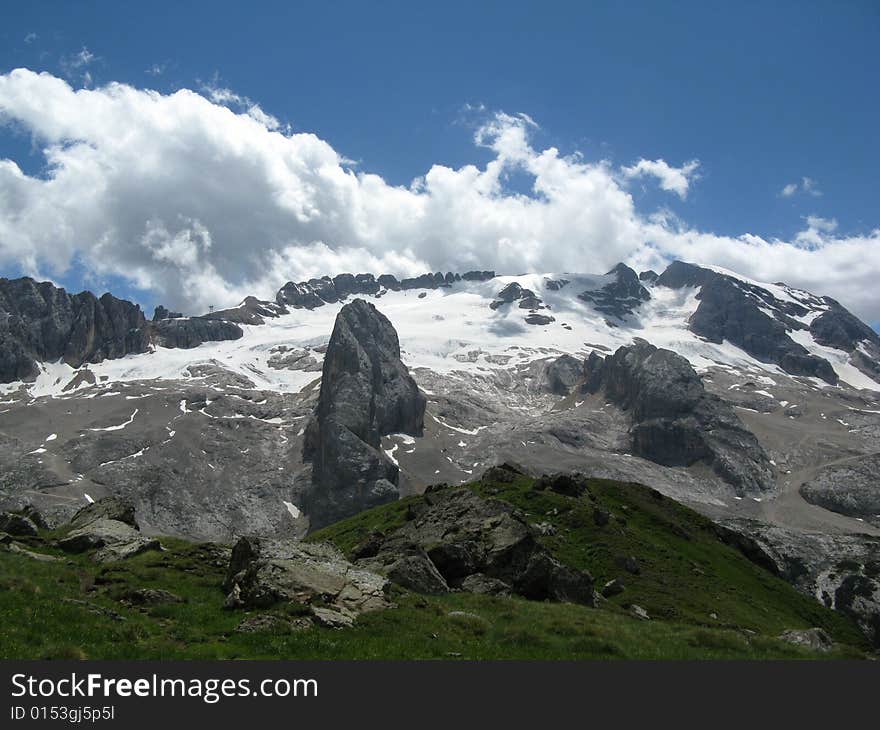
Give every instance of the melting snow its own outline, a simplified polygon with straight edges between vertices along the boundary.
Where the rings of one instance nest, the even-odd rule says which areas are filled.
[[[101,428],[89,428],[88,430],[95,432],[102,431],[114,431],[121,430],[132,423],[135,417],[139,411],[139,409],[135,409],[129,419],[120,425]]]

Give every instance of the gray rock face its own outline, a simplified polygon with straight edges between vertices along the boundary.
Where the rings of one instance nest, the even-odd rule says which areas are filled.
[[[291,540],[255,538],[240,538],[233,548],[223,588],[230,594],[227,600],[228,607],[265,608],[280,602],[293,602],[307,605],[322,604],[351,620],[360,613],[390,607],[385,595],[388,584],[386,578],[351,565],[332,545],[320,543],[307,543]]]
[[[641,303],[650,299],[650,294],[640,282],[639,277],[634,270],[620,263],[609,271],[606,276],[615,275],[615,280],[598,289],[583,292],[579,295],[580,299],[592,303],[595,308],[604,314],[621,319],[632,313]]]
[[[0,513],[0,532],[19,537],[24,536],[35,536],[38,534],[37,525],[27,515],[5,512],[7,513]]]
[[[469,281],[484,281],[489,280],[495,277],[495,271],[488,270],[484,271],[470,271],[465,273],[460,277],[464,280]]]
[[[739,519],[723,522],[725,527],[744,534],[761,550],[761,554],[774,562],[777,573],[805,594],[818,599],[828,607],[842,612],[854,619],[875,647],[880,647],[880,538],[863,535],[837,535],[796,531],[755,521]]]
[[[87,363],[147,351],[150,341],[146,320],[138,306],[105,293],[100,299],[88,292],[72,295],[48,282],[39,283],[28,277],[11,280],[0,277],[0,382],[33,379],[38,371],[36,362],[62,359],[74,368]]]
[[[633,345],[619,348],[614,354],[603,359],[593,353],[587,361],[585,391],[593,393],[603,390],[607,398],[629,412],[633,422],[631,432],[633,453],[665,466],[688,466],[698,462],[710,464],[717,474],[742,492],[766,491],[772,489],[774,480],[768,457],[753,434],[746,429],[729,404],[706,392],[701,379],[686,360],[672,351],[659,349],[641,340]]]
[[[157,305],[154,310],[153,321],[158,321],[164,319],[170,319],[183,317],[183,313],[170,311],[162,305]]]
[[[239,326],[232,322],[204,317],[190,317],[192,318],[166,319],[154,323],[154,327],[158,344],[164,347],[188,349],[196,347],[207,341],[235,340],[242,337],[243,332]]]
[[[72,529],[58,542],[58,547],[67,552],[78,553],[96,549],[93,559],[97,562],[111,562],[125,559],[149,550],[161,549],[159,541],[142,535],[135,520],[133,506],[110,497],[85,507],[74,515],[69,524]]]
[[[869,342],[880,347],[880,336],[870,327],[859,320],[841,305],[829,297],[823,297],[824,301],[829,305],[829,309],[811,321],[810,326],[810,332],[819,344],[849,352],[855,349],[861,342]]]
[[[828,361],[811,354],[789,336],[788,330],[808,328],[792,317],[806,315],[809,310],[795,303],[778,299],[764,289],[716,272],[676,260],[661,274],[656,284],[672,288],[701,286],[698,296],[700,303],[689,322],[689,330],[713,343],[719,344],[726,340],[740,347],[755,358],[765,362],[774,363],[790,374],[817,377],[835,385],[839,379]],[[763,310],[768,308],[778,311],[779,317],[770,316]]]
[[[213,312],[202,317],[202,319],[213,320],[222,320],[229,322],[241,324],[260,325],[264,324],[266,319],[272,319],[288,313],[287,308],[275,302],[261,300],[249,295],[238,307],[231,308]]]
[[[380,450],[380,437],[393,433],[404,433],[415,436],[422,436],[426,400],[401,360],[398,337],[392,325],[373,305],[358,299],[344,306],[337,317],[324,360],[321,387],[316,412],[307,429],[303,453],[304,459],[312,462],[312,487],[306,496],[306,511],[314,528],[329,524],[368,508],[397,498],[398,469]]]
[[[837,464],[832,464],[820,470],[815,477],[800,487],[800,493],[807,501],[830,510],[880,524],[880,454],[873,454],[849,459]]]
[[[90,291],[72,295],[48,282],[39,283],[27,277],[13,280],[0,279],[0,382],[32,379],[40,372],[36,363],[61,359],[74,368],[149,350],[153,342],[166,347],[192,348],[206,341],[237,339],[243,335],[240,328],[217,313],[203,317],[183,318],[161,306],[156,308],[153,321],[147,322],[139,306],[106,294],[97,299]],[[243,322],[258,323],[253,305],[230,311]]]
[[[823,301],[829,306],[827,310],[810,322],[810,331],[814,339],[820,344],[850,353],[851,362],[860,370],[875,380],[880,381],[880,336],[870,327],[862,322],[837,302],[829,297],[823,297]]]
[[[575,387],[584,377],[584,361],[567,354],[565,354],[548,363],[541,375],[542,386],[550,392],[562,396],[570,394]]]
[[[394,291],[418,289],[434,289],[447,286],[462,279],[481,281],[495,277],[493,271],[469,272],[465,275],[449,272],[426,273],[417,277],[405,278],[401,280],[390,274],[382,274],[378,278],[371,274],[357,274],[343,273],[332,278],[328,276],[297,283],[289,282],[280,289],[276,297],[277,304],[294,308],[314,309],[328,303],[346,300],[350,296],[362,295],[379,296],[383,288]]]
[[[405,577],[411,588],[425,592],[441,592],[444,583],[451,587],[483,586],[479,592],[504,592],[508,590],[535,600],[555,600],[594,605],[595,597],[592,577],[587,573],[562,565],[542,546],[524,516],[504,501],[484,499],[467,488],[444,488],[426,493],[424,502],[414,505],[410,521],[383,538],[375,556],[358,562],[395,580],[403,560],[408,567]],[[442,580],[412,582],[410,566],[412,557],[418,557],[418,575],[439,575]]]
[[[290,348],[283,345],[272,348],[270,357],[268,358],[267,365],[271,368],[279,370],[297,370],[311,372],[317,372],[321,370],[321,365],[310,350],[302,348]]]
[[[812,628],[804,630],[789,630],[782,633],[779,638],[791,644],[819,652],[825,653],[833,650],[833,640],[825,631],[820,628]]]
[[[102,519],[124,523],[135,530],[139,530],[139,526],[136,520],[134,505],[114,497],[107,497],[78,510],[69,521],[70,527],[81,528]]]
[[[530,325],[535,325],[542,326],[550,324],[554,322],[555,318],[551,316],[534,313],[530,313],[525,318],[525,322]]]

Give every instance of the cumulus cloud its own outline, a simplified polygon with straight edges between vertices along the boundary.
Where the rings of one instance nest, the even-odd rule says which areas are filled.
[[[818,197],[822,196],[822,192],[819,188],[817,182],[813,179],[809,177],[802,177],[800,181],[786,184],[780,192],[781,197],[789,198],[793,197],[799,193],[809,195],[814,197]]]
[[[676,194],[682,199],[686,198],[691,181],[697,177],[697,170],[700,164],[698,160],[692,160],[677,168],[670,165],[663,159],[654,160],[640,159],[636,164],[628,167],[623,167],[621,171],[625,178],[639,178],[647,176],[656,177],[662,189]]]
[[[880,304],[874,294],[880,263],[880,231],[842,238],[829,220],[807,218],[804,231],[790,241],[766,240],[751,234],[728,238],[697,230],[667,211],[640,213],[625,185],[630,178],[653,174],[665,189],[683,198],[696,175],[696,161],[675,169],[661,160],[639,160],[630,176],[606,162],[534,147],[535,121],[523,114],[490,114],[474,133],[475,144],[492,152],[488,163],[454,168],[437,164],[406,186],[393,186],[377,175],[355,168],[346,158],[313,133],[293,133],[247,98],[220,87],[164,94],[120,84],[74,90],[64,79],[20,69],[0,76],[0,119],[29,134],[41,144],[49,172],[42,176],[26,175],[13,160],[0,160],[0,268],[20,267],[34,275],[60,277],[75,263],[98,276],[120,275],[173,308],[191,312],[235,304],[247,294],[269,297],[286,281],[346,271],[415,275],[426,271],[492,268],[502,272],[604,271],[622,259],[636,266],[660,268],[673,257],[725,266],[760,280],[781,280],[835,296],[872,321],[880,320]],[[527,192],[510,190],[506,182],[516,172],[532,182]]]

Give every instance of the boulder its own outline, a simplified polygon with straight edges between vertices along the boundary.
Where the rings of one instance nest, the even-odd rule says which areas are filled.
[[[507,596],[511,594],[511,586],[503,581],[492,577],[482,573],[475,573],[468,576],[462,581],[461,590],[468,592],[481,594]]]
[[[120,600],[127,603],[140,606],[165,604],[172,603],[182,603],[186,600],[178,595],[163,589],[143,588],[129,590],[122,596]]]
[[[382,572],[392,582],[405,588],[423,594],[441,594],[449,592],[449,586],[434,564],[422,548],[416,546],[407,554],[403,555],[389,565],[382,568]]]
[[[130,503],[113,496],[109,496],[88,505],[77,511],[67,524],[74,528],[82,528],[98,520],[109,520],[123,523],[138,531],[139,526],[136,520],[134,506]]]
[[[235,630],[238,633],[257,633],[262,632],[285,633],[292,633],[307,630],[314,626],[311,619],[305,617],[290,619],[272,614],[264,614],[260,613],[244,617]]]
[[[834,643],[830,636],[821,628],[813,628],[804,630],[788,630],[782,633],[779,637],[782,641],[815,651],[825,653],[830,651],[834,648]]]
[[[132,505],[114,497],[107,497],[81,509],[72,517],[67,526],[69,530],[58,542],[58,547],[67,552],[77,553],[95,550],[93,560],[100,563],[122,560],[149,550],[162,549],[158,539],[145,536],[140,533]]]
[[[38,531],[37,526],[33,520],[22,514],[11,512],[0,513],[0,531],[4,532],[17,537],[32,536],[38,536]]]
[[[605,598],[609,598],[620,594],[625,590],[625,586],[620,579],[615,578],[607,582],[603,587],[600,594]]]
[[[58,541],[58,547],[66,552],[77,553],[93,550],[97,551],[93,557],[96,562],[110,562],[127,558],[145,551],[161,548],[158,540],[141,535],[139,531],[127,524],[113,519],[98,518],[81,527],[73,529]]]
[[[418,553],[414,548],[420,548],[448,586],[467,590],[467,585],[485,584],[486,577],[502,582],[513,592],[531,599],[567,601],[591,605],[595,603],[592,577],[588,573],[570,568],[557,561],[539,541],[536,531],[529,525],[524,516],[506,502],[482,498],[471,490],[463,487],[452,487],[426,494],[420,507],[414,511],[412,519],[386,536],[376,556],[368,564],[390,576],[388,570],[403,558]],[[480,576],[469,581],[474,574]]]
[[[331,545],[323,543],[309,543],[286,539],[243,537],[237,541],[233,548],[224,585],[229,597],[226,605],[250,608],[266,608],[280,602],[290,602],[308,605],[319,604],[351,617],[366,611],[382,609],[390,606],[385,594],[389,582],[384,577],[351,564]]]
[[[583,475],[578,473],[559,473],[550,475],[543,475],[534,481],[532,488],[537,491],[549,490],[565,496],[574,497],[579,497],[589,494],[589,487],[587,478]]]

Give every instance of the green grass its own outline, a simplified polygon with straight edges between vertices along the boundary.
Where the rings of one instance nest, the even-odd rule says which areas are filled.
[[[99,566],[83,556],[65,556],[41,540],[31,540],[31,549],[63,557],[61,562],[43,563],[12,552],[0,551],[0,654],[3,658],[180,659],[192,658],[525,659],[841,658],[865,656],[866,648],[859,630],[845,617],[804,596],[718,540],[708,520],[669,499],[659,498],[645,487],[598,480],[590,481],[592,497],[575,499],[530,489],[531,481],[523,478],[511,484],[472,484],[474,490],[509,501],[527,513],[533,522],[552,522],[558,533],[543,540],[561,561],[590,570],[600,585],[614,577],[622,578],[627,590],[597,608],[458,593],[428,598],[394,588],[395,609],[362,615],[353,628],[341,630],[314,628],[297,633],[270,631],[248,634],[234,632],[247,613],[223,610],[222,583],[225,567],[216,547],[163,538],[164,552],[146,553],[121,563]],[[366,512],[317,533],[312,539],[331,540],[347,553],[373,529],[388,531],[404,521],[413,497]],[[839,643],[834,653],[818,655],[775,639],[783,630],[823,626]],[[139,609],[119,601],[127,590],[145,587],[169,590],[187,601]],[[633,576],[618,565],[620,557],[636,556],[641,573]],[[613,514],[610,524],[596,527],[592,512],[597,505]],[[653,619],[645,622],[629,615],[626,606],[632,602],[645,608]],[[297,613],[298,607],[278,605],[269,612],[288,617]]]

